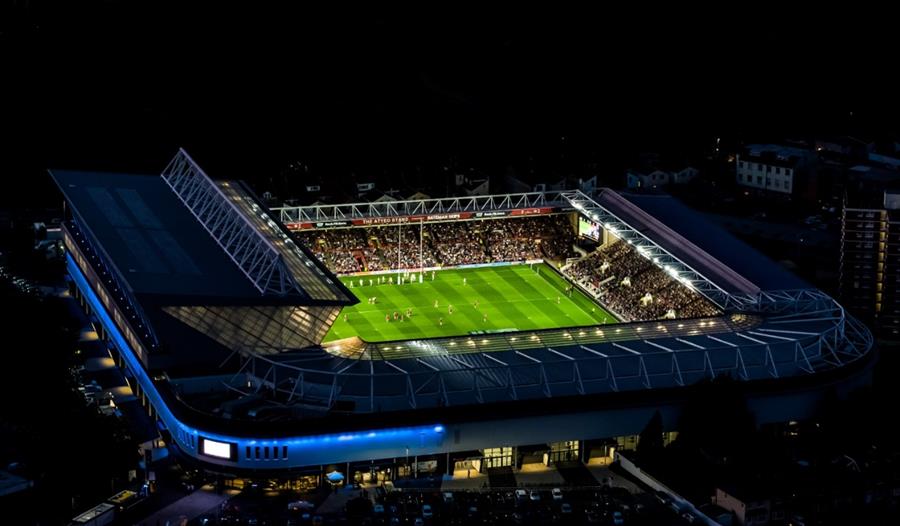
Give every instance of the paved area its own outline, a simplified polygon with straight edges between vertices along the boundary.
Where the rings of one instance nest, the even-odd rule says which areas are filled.
[[[335,492],[331,493],[316,510],[316,513],[321,514],[327,514],[336,513],[344,511],[347,502],[356,497],[360,496],[361,491],[353,488],[342,488]]]
[[[480,473],[473,469],[468,471],[464,470],[455,470],[452,476],[445,476],[442,481],[441,489],[447,491],[454,491],[470,489],[477,489],[482,488],[488,484],[488,475]]]
[[[548,467],[541,463],[535,463],[531,464],[523,464],[520,470],[514,473],[518,486],[549,486],[553,485],[558,486],[564,484],[564,480],[561,474],[553,467]]]
[[[210,485],[204,487],[176,501],[146,518],[135,523],[142,526],[173,526],[186,523],[204,513],[218,507],[230,497],[226,492],[218,496]]]
[[[630,480],[612,471],[606,466],[596,465],[588,465],[587,468],[598,482],[599,485],[608,479],[611,487],[621,487],[626,489],[633,494],[643,493],[643,489]]]

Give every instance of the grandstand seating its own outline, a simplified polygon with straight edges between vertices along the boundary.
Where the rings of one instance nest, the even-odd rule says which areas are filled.
[[[715,306],[703,297],[671,277],[662,269],[640,254],[632,245],[619,241],[606,245],[568,267],[565,272],[568,276],[590,292],[616,314],[629,320],[646,320],[663,318],[673,309],[676,317],[681,318],[715,315],[718,311]],[[649,301],[641,301],[646,297],[653,298]]]
[[[406,269],[441,266],[452,266],[490,262],[520,261],[542,258],[560,261],[575,255],[572,246],[576,238],[567,215],[546,216],[476,221],[465,221],[412,225],[305,231],[295,233],[296,237],[308,247],[333,271],[340,274],[401,268]],[[423,229],[420,244],[420,228]]]

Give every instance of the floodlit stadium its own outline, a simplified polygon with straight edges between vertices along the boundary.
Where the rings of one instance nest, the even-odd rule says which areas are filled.
[[[222,474],[277,476],[318,472],[333,464],[352,472],[396,476],[413,456],[434,471],[450,473],[460,461],[483,468],[515,465],[516,447],[546,448],[549,461],[609,455],[660,409],[667,429],[673,429],[686,393],[700,380],[726,375],[746,383],[749,400],[759,422],[775,422],[809,416],[824,389],[844,390],[861,381],[871,362],[873,337],[836,302],[668,197],[622,195],[606,188],[593,196],[567,191],[267,209],[242,182],[212,179],[182,150],[159,176],[50,171],[68,203],[65,239],[71,285],[169,446],[185,461]]]

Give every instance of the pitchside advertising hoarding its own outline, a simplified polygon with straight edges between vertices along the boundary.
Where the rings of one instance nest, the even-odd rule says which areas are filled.
[[[285,224],[289,230],[301,230],[377,226],[413,223],[481,219],[490,219],[506,217],[517,217],[549,214],[557,211],[556,207],[539,207],[535,208],[526,208],[507,211],[464,212],[454,213],[427,214],[404,216],[362,218],[343,220],[313,221],[303,222],[290,222]]]

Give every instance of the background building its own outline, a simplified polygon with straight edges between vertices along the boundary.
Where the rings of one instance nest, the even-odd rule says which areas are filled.
[[[650,189],[672,184],[684,184],[694,179],[699,172],[696,168],[689,166],[683,168],[674,170],[669,170],[657,169],[649,171],[641,170],[628,170],[626,174],[626,184],[629,189]]]
[[[815,157],[814,152],[799,148],[769,144],[754,144],[746,147],[736,158],[736,184],[757,190],[789,196],[810,193],[814,195],[813,181]]]
[[[884,192],[881,206],[866,208],[845,207],[842,219],[840,280],[840,293],[844,305],[863,318],[876,324],[879,333],[884,336],[893,337],[900,335],[900,193]]]

